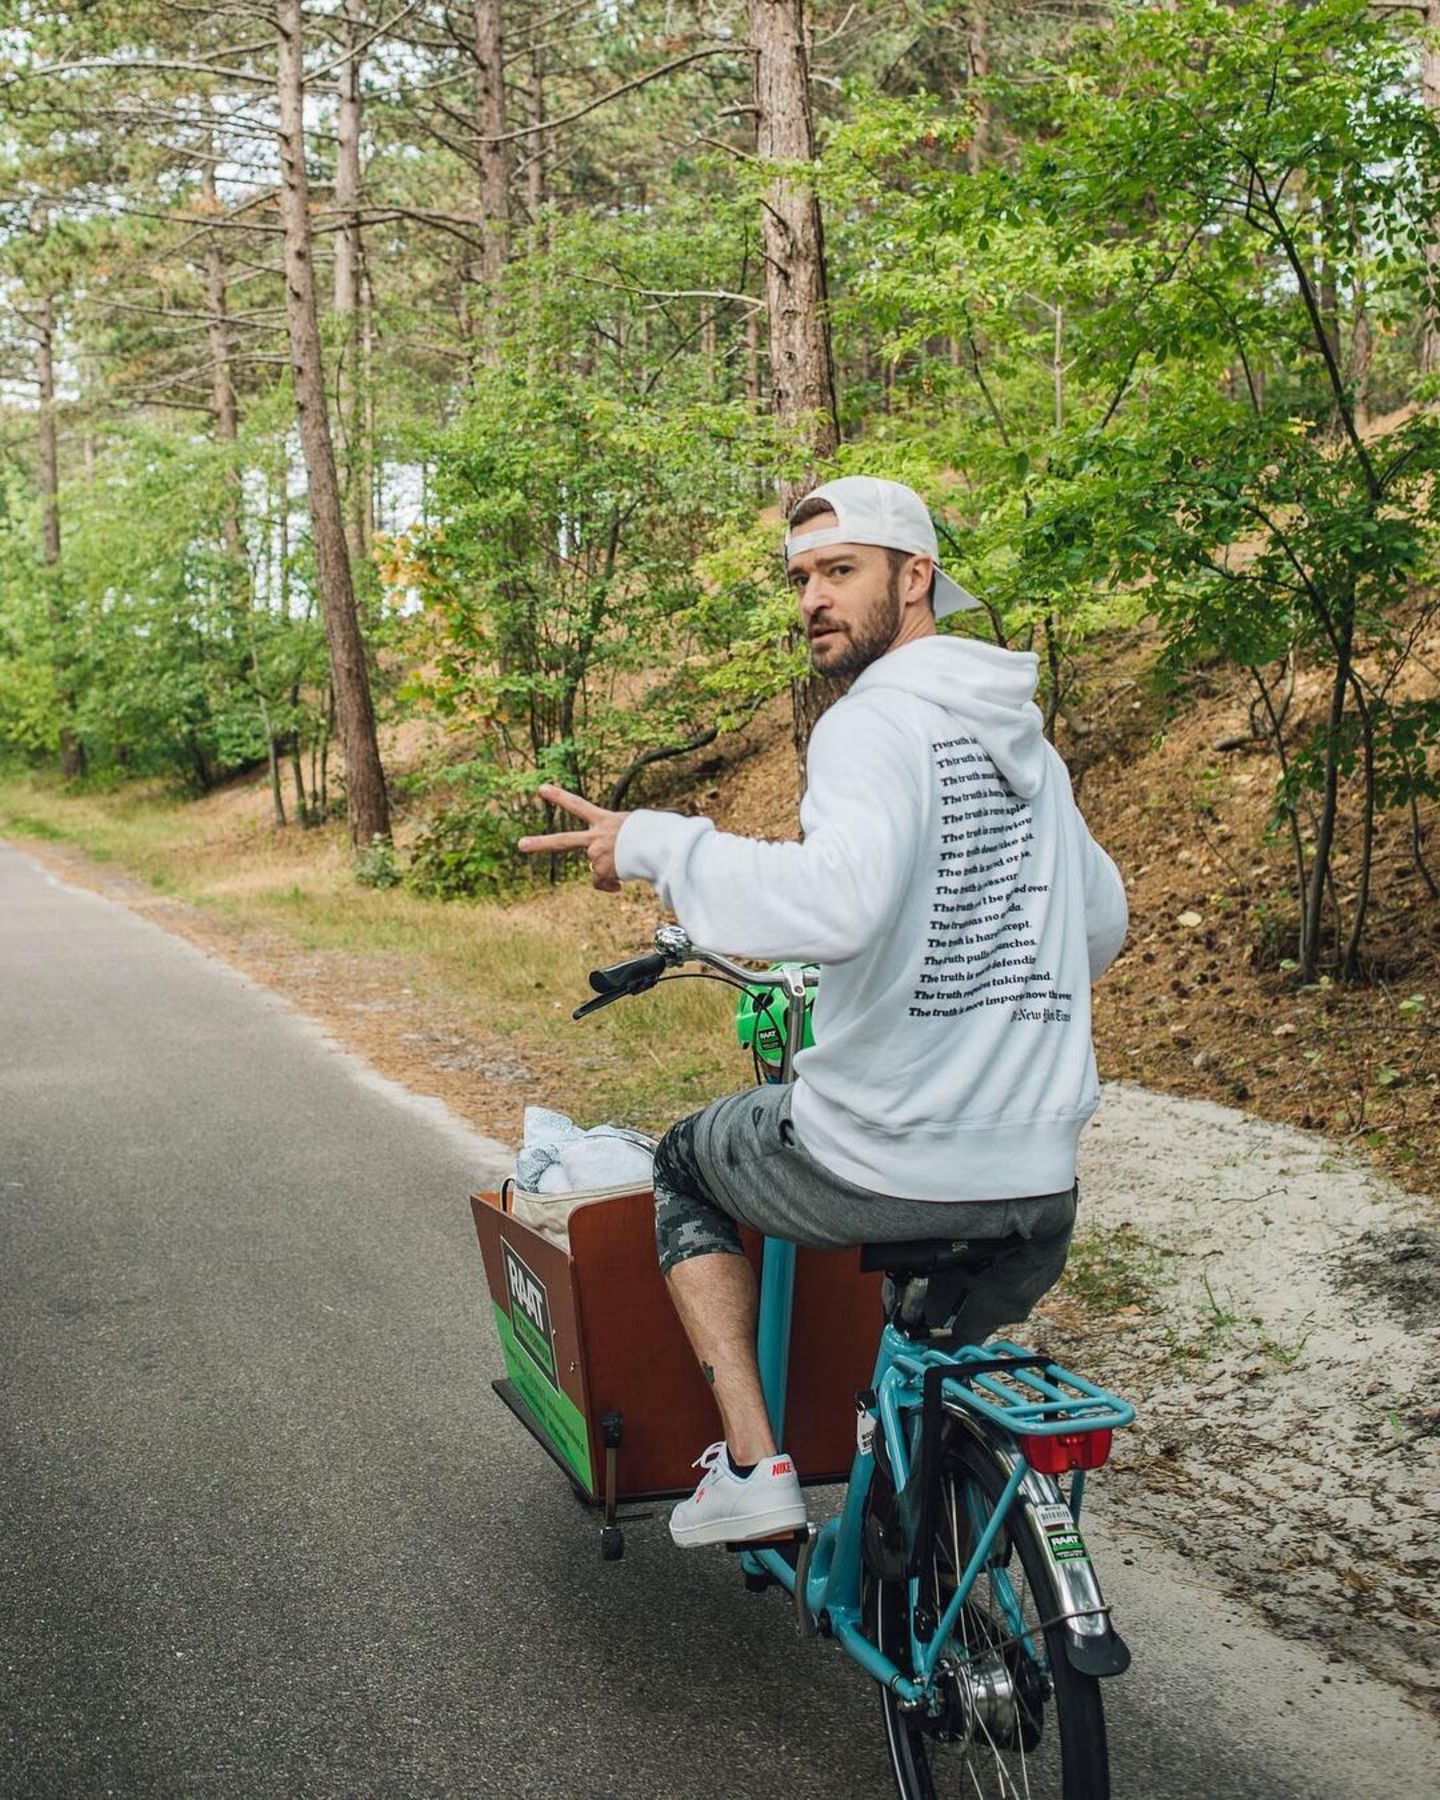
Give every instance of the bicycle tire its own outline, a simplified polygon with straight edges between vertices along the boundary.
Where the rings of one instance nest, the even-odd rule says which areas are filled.
[[[1104,1718],[1098,1679],[1075,1670],[1067,1658],[1062,1628],[1043,1625],[1062,1611],[1050,1573],[1051,1563],[1027,1511],[1014,1507],[953,1636],[982,1674],[978,1683],[955,1675],[944,1683],[949,1702],[942,1722],[907,1713],[891,1690],[880,1689],[887,1755],[900,1800],[949,1800],[964,1794],[974,1800],[1108,1800],[1110,1790]],[[942,1602],[967,1558],[965,1538],[973,1544],[1004,1489],[1004,1472],[985,1446],[956,1426],[944,1447],[936,1555],[937,1590]],[[908,1586],[903,1577],[869,1571],[865,1591],[865,1626],[873,1641],[904,1670],[908,1661]],[[894,1542],[893,1490],[879,1466],[867,1505],[867,1542]],[[1044,1642],[1044,1659],[1029,1654],[1005,1618],[1005,1582],[1028,1630]]]

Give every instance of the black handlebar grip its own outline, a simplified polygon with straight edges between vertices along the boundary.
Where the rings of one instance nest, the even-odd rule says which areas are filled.
[[[657,953],[650,953],[643,956],[593,971],[589,975],[590,986],[597,995],[609,996],[642,992],[656,982],[669,966],[665,957]]]

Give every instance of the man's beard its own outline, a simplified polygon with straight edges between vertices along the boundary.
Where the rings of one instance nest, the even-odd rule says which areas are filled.
[[[898,571],[892,569],[888,575],[886,595],[869,616],[858,623],[848,634],[848,641],[838,656],[822,665],[815,657],[812,644],[811,658],[814,671],[827,678],[853,679],[889,650],[899,632],[903,615]]]

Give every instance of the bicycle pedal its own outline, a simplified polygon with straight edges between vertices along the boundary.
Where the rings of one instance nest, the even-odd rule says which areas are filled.
[[[726,1541],[724,1547],[728,1552],[737,1553],[767,1549],[781,1549],[806,1543],[811,1532],[807,1526],[765,1537],[745,1540]]]

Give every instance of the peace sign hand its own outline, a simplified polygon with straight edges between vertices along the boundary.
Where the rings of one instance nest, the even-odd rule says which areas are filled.
[[[537,790],[541,798],[584,821],[586,829],[522,838],[516,847],[523,853],[536,854],[584,850],[590,863],[593,885],[604,892],[619,892],[622,885],[615,868],[615,847],[619,831],[629,814],[606,810],[554,784],[544,784]]]

